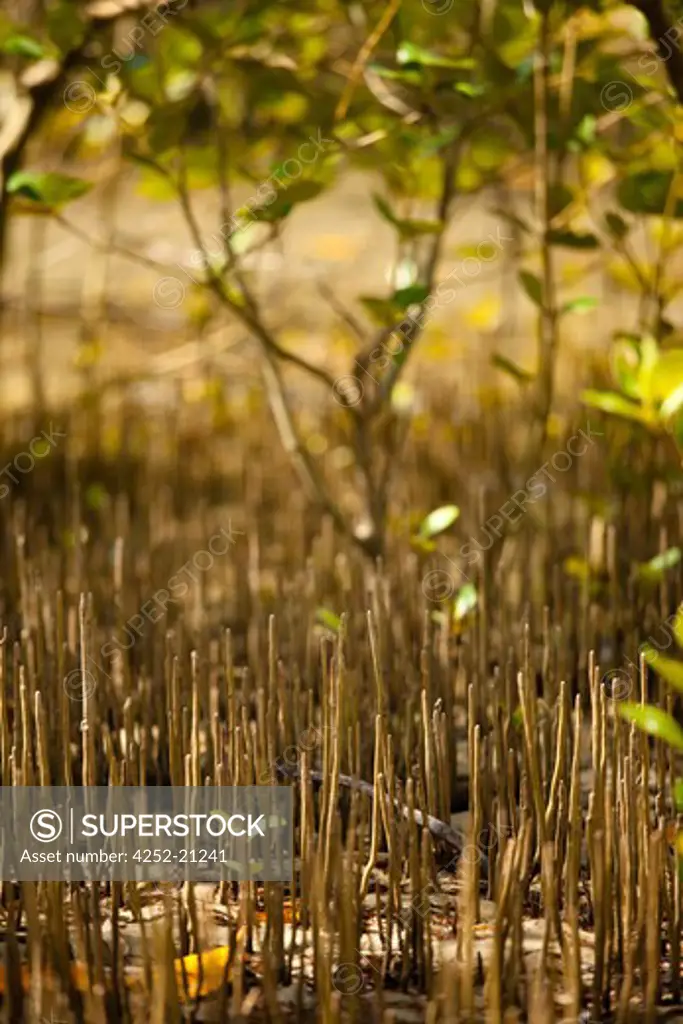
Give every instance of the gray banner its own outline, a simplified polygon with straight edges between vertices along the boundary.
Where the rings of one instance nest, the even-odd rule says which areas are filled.
[[[292,878],[292,790],[286,786],[235,787],[0,787],[0,878],[9,881],[148,881],[167,882],[187,880],[207,881],[232,880],[285,881]]]

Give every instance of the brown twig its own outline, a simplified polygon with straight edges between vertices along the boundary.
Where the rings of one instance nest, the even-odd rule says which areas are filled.
[[[374,30],[364,43],[351,70],[335,112],[335,120],[339,121],[345,117],[355,89],[366,65],[373,51],[391,24],[400,7],[401,0],[389,0],[388,5]]]
[[[264,355],[263,376],[269,402],[281,440],[308,494],[320,503],[343,534],[349,537],[371,558],[381,553],[378,538],[375,534],[365,537],[358,534],[332,497],[315,461],[299,434],[289,402],[278,360],[288,361],[334,388],[334,380],[327,372],[304,359],[284,350],[274,338],[260,317],[257,302],[237,265],[233,269],[245,305],[234,299],[226,289],[220,276],[211,265],[201,231],[193,210],[184,172],[183,162],[175,186],[181,207],[194,241],[204,260],[207,274],[207,284],[218,298],[260,341]]]
[[[416,808],[413,812],[413,819],[419,828],[426,827],[433,837],[461,854],[466,844],[466,838],[463,833],[440,819],[430,814],[423,815],[422,811]],[[375,789],[372,783],[343,774],[338,774],[337,779],[338,786],[358,792],[374,800]],[[286,778],[300,780],[300,774],[298,767],[286,765],[279,762],[276,765],[278,772]],[[323,785],[325,781],[325,775],[322,771],[311,770],[308,774],[311,781],[317,786]],[[487,878],[489,865],[487,856],[481,851],[481,867],[483,875]],[[394,801],[395,806],[400,809],[404,817],[409,818],[410,811],[407,805]]]

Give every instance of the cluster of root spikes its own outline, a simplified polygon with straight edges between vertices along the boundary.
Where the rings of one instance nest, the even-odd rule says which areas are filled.
[[[78,450],[58,468],[38,465],[26,491],[9,499],[1,533],[0,764],[3,785],[283,785],[294,789],[294,873],[290,883],[2,883],[2,1012],[7,1022],[39,1021],[320,1020],[377,1020],[512,1021],[654,1020],[655,1008],[681,1000],[681,904],[672,795],[676,767],[670,749],[636,731],[618,715],[619,699],[653,700],[674,710],[661,682],[617,661],[616,627],[642,613],[646,622],[677,603],[678,587],[632,594],[629,609],[616,606],[617,587],[607,584],[602,605],[574,580],[558,584],[550,537],[540,564],[554,601],[494,602],[483,564],[476,572],[480,603],[456,628],[425,595],[424,578],[439,557],[404,548],[372,565],[324,519],[312,528],[285,464],[256,472],[266,443],[232,437],[215,439],[224,477],[217,495],[192,462],[150,460],[118,475],[100,451],[97,478]],[[179,508],[174,495],[190,489],[193,501]],[[596,651],[607,651],[612,663],[598,664]],[[620,672],[626,686],[606,685]]]

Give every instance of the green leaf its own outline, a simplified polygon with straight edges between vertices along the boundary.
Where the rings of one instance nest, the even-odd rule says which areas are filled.
[[[593,297],[580,297],[569,301],[562,306],[561,313],[564,314],[570,313],[583,314],[590,312],[598,306],[598,300]]]
[[[316,622],[334,633],[338,633],[341,626],[341,618],[327,608],[319,607],[316,611]]]
[[[652,427],[656,425],[656,417],[645,408],[615,392],[600,391],[589,389],[581,393],[580,400],[585,404],[593,408]]]
[[[566,186],[561,184],[555,184],[550,186],[548,191],[549,209],[549,214],[552,219],[564,211],[574,201],[574,194],[572,190]]]
[[[683,730],[676,720],[668,713],[653,705],[643,705],[632,702],[621,702],[617,708],[618,714],[626,720],[634,723],[638,728],[657,739],[661,740],[678,750],[683,750]]]
[[[416,284],[396,290],[393,295],[391,301],[396,305],[405,310],[412,305],[417,305],[423,303],[428,297],[430,293],[429,289],[425,286]]]
[[[639,380],[640,374],[640,355],[638,345],[634,339],[623,337],[617,339],[612,346],[610,352],[610,360],[612,373],[616,382],[622,391],[631,398],[638,399],[642,397]]]
[[[486,91],[484,86],[476,83],[461,82],[457,82],[453,85],[453,89],[457,92],[465,96],[472,98],[476,98],[484,95]]]
[[[511,376],[521,383],[529,383],[534,379],[534,375],[528,371],[524,370],[515,363],[500,353],[495,353],[491,359],[492,365]]]
[[[543,292],[541,282],[537,276],[527,271],[519,271],[519,278],[524,290],[533,303],[539,307],[543,307]]]
[[[651,645],[645,644],[642,650],[645,661],[671,686],[678,691],[683,692],[683,663],[677,660],[664,655]]]
[[[575,132],[575,138],[583,144],[587,149],[594,145],[596,140],[597,120],[593,114],[585,114],[577,126]]]
[[[325,187],[324,183],[318,181],[308,180],[295,183],[287,187],[283,194],[287,200],[292,205],[308,201],[315,198],[321,194]]]
[[[302,181],[291,185],[285,189],[276,193],[274,200],[259,206],[244,205],[237,213],[243,217],[250,217],[258,222],[274,223],[287,217],[295,205],[316,198],[325,187],[321,182],[313,181]]]
[[[604,215],[607,228],[614,238],[620,240],[626,237],[630,229],[628,223],[618,214],[614,212],[608,212]]]
[[[384,327],[393,327],[402,318],[403,312],[403,307],[401,307],[389,299],[371,296],[360,296],[359,299],[372,321],[377,324]]]
[[[46,51],[42,44],[36,40],[26,35],[20,34],[14,34],[6,38],[0,45],[0,52],[8,55],[25,57],[31,59],[39,59],[45,56]]]
[[[461,621],[472,611],[477,607],[478,597],[475,585],[471,583],[466,583],[459,591],[454,602],[453,614],[456,621]]]
[[[421,152],[426,156],[431,156],[438,153],[453,142],[461,133],[459,126],[453,126],[437,132],[426,139],[422,147]]]
[[[408,66],[398,68],[391,68],[371,62],[368,66],[368,70],[379,77],[391,81],[397,81],[412,87],[420,87],[422,83],[422,69]]]
[[[374,193],[373,198],[374,204],[381,216],[396,229],[404,240],[413,239],[423,234],[435,234],[443,230],[443,224],[439,221],[401,219],[396,216],[387,202],[380,196]]]
[[[674,621],[673,628],[674,637],[679,648],[683,649],[683,603],[678,608]]]
[[[411,240],[425,234],[437,234],[443,230],[443,222],[437,221],[415,219],[399,220],[396,225],[402,239],[407,240]]]
[[[275,202],[270,205],[265,205],[258,207],[251,207],[244,206],[237,211],[238,217],[243,218],[251,217],[255,221],[263,223],[275,223],[286,218],[292,210],[293,206],[287,199],[279,195]]]
[[[157,156],[167,152],[179,146],[183,137],[187,130],[188,114],[188,108],[186,104],[172,104],[168,103],[153,110],[146,123],[146,133],[147,143],[151,152]]]
[[[587,232],[575,232],[567,230],[550,230],[547,237],[550,244],[569,248],[585,250],[593,250],[600,247],[599,239],[593,233]]]
[[[425,67],[467,69],[472,69],[475,65],[474,59],[470,58],[453,59],[442,56],[425,49],[409,41],[402,41],[396,52],[396,60],[399,65],[414,64],[419,64]]]
[[[390,224],[395,227],[398,225],[399,221],[386,200],[382,197],[376,194],[373,194],[373,202],[380,215]]]
[[[48,207],[57,207],[85,195],[92,187],[92,183],[81,179],[57,173],[19,171],[10,176],[7,185],[8,193]]]
[[[637,571],[640,577],[651,581],[660,581],[664,576],[665,572],[679,564],[681,560],[681,549],[677,547],[672,547],[649,560],[648,562],[640,564]]]
[[[84,10],[68,0],[58,0],[58,2],[45,5],[42,16],[44,17],[48,36],[64,56],[73,51],[83,42],[86,31],[86,18]]]
[[[617,197],[623,208],[632,213],[659,216],[663,216],[667,209],[668,199],[673,180],[673,171],[650,170],[630,175],[621,182],[617,190]],[[683,217],[683,199],[677,198],[673,204],[672,215],[677,218]]]
[[[458,506],[452,504],[439,507],[428,514],[422,522],[419,528],[419,535],[422,539],[431,538],[449,528],[458,518],[460,514],[460,510]]]

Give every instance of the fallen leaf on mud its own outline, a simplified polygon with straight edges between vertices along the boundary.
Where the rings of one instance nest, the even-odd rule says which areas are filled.
[[[198,955],[194,953],[174,960],[174,964],[179,997],[183,1002],[186,997],[193,1000],[207,995],[220,989],[226,976],[226,966],[230,958],[230,946],[221,946]],[[73,985],[79,992],[89,992],[91,988],[86,964],[79,962],[73,962],[71,972]],[[127,987],[135,988],[143,984],[144,973],[141,968],[124,970],[124,977]],[[54,973],[41,976],[41,984],[49,991],[58,990],[61,986]],[[28,965],[22,965],[21,970],[22,989],[26,992],[30,990],[31,979]],[[7,981],[4,965],[0,965],[0,994],[7,992]],[[183,979],[187,978],[187,987]],[[201,987],[199,982],[201,972]]]

